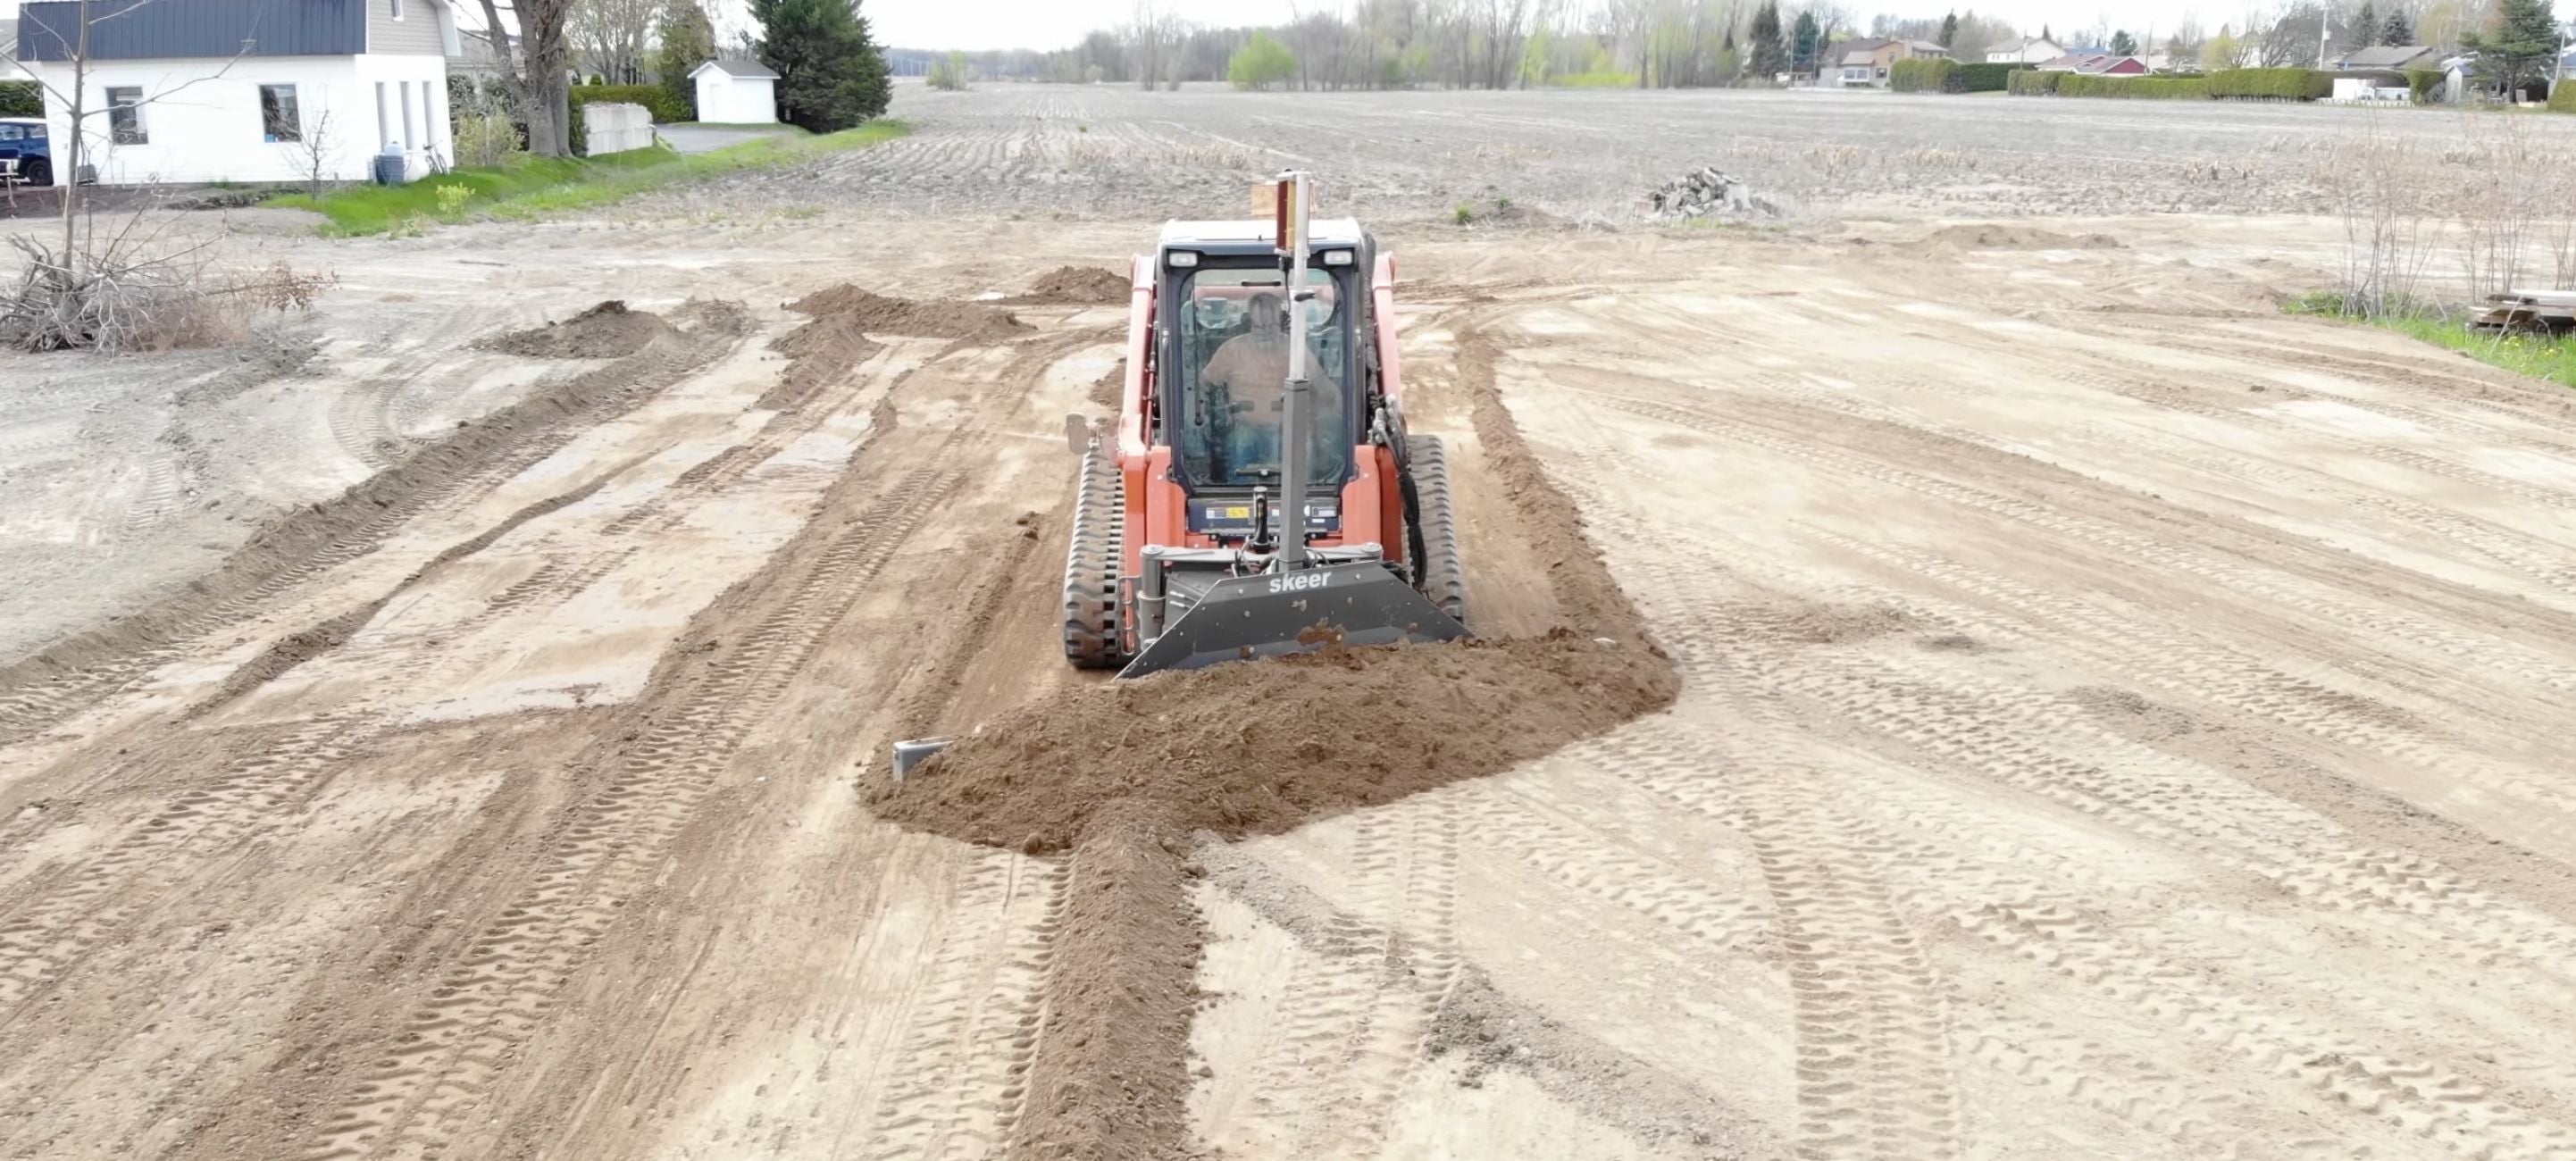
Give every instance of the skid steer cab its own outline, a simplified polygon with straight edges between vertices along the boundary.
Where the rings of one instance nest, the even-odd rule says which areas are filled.
[[[1308,176],[1291,172],[1255,191],[1269,217],[1238,221],[1176,221],[1165,224],[1155,252],[1135,258],[1124,384],[1114,421],[1068,418],[1068,441],[1084,456],[1064,585],[1063,649],[1073,665],[1131,676],[1326,647],[1456,639],[1467,634],[1464,589],[1442,447],[1436,437],[1410,435],[1405,427],[1394,315],[1394,262],[1353,219],[1311,219]]]

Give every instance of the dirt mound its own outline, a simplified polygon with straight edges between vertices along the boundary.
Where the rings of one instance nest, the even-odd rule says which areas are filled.
[[[949,302],[922,302],[884,296],[852,285],[842,284],[813,292],[787,305],[788,309],[819,319],[834,318],[863,332],[996,343],[1034,330],[1029,325],[1007,311],[981,305]]]
[[[2024,226],[1999,223],[1977,223],[1946,226],[1933,231],[1924,241],[1923,248],[1934,252],[1963,249],[2070,250],[2119,249],[2123,244],[2110,235],[2099,233],[2072,235]]]
[[[788,357],[790,362],[777,383],[758,400],[758,407],[788,411],[806,401],[821,387],[844,374],[882,349],[881,345],[866,337],[864,325],[852,315],[828,314],[817,316],[771,342],[770,349]]]
[[[606,300],[567,320],[499,336],[483,344],[487,349],[532,358],[565,358],[612,359],[634,354],[670,328],[659,316],[649,312],[631,310],[623,300]]]
[[[1285,831],[1315,818],[1393,801],[1454,781],[1496,772],[1664,705],[1676,691],[1669,664],[1649,651],[1559,631],[1541,639],[1338,650],[1076,689],[1014,714],[935,758],[915,781],[877,791],[874,804],[881,817],[978,843],[1036,854],[1069,850],[1105,805],[1129,798],[1161,803],[1175,825],[1232,837]]]
[[[1063,266],[1049,272],[1035,281],[1026,293],[1000,300],[1007,303],[1030,305],[1112,305],[1128,301],[1133,289],[1129,279],[1110,271],[1091,267]]]

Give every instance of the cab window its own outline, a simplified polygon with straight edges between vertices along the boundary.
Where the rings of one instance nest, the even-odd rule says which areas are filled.
[[[1180,286],[1178,319],[1181,452],[1183,471],[1194,482],[1224,486],[1279,485],[1284,468],[1281,439],[1290,350],[1285,275],[1273,266],[1251,268],[1205,268],[1187,275]],[[1314,410],[1309,461],[1314,482],[1335,483],[1347,477],[1352,441],[1348,401],[1348,325],[1340,282],[1326,270],[1310,268],[1306,275],[1314,296],[1305,303],[1308,328],[1306,359]]]

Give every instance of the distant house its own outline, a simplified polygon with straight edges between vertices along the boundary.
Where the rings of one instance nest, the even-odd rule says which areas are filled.
[[[2410,70],[2439,70],[2441,63],[2440,54],[2425,45],[2381,46],[2348,51],[2335,59],[2334,68],[2345,71],[2379,71],[2402,72]]]
[[[1838,86],[1843,88],[1888,87],[1893,64],[1900,60],[1948,56],[1948,50],[1935,43],[1924,41],[1907,41],[1864,38],[1847,41],[1832,47],[1829,58],[1836,61]]]
[[[1991,47],[1985,55],[1986,63],[2014,63],[2037,64],[2066,55],[2068,49],[2048,38],[2025,38]]]
[[[696,87],[698,120],[711,123],[773,123],[778,120],[774,86],[779,75],[755,61],[710,60],[689,74]]]
[[[308,179],[314,151],[327,180],[362,180],[371,173],[374,157],[389,146],[402,152],[413,174],[426,173],[432,156],[453,156],[444,78],[458,33],[445,0],[91,0],[84,105],[83,158],[104,183],[288,182]],[[15,60],[47,83],[46,111],[58,158],[72,128],[70,111],[55,94],[73,85],[72,56],[82,37],[80,0],[41,0],[21,5]]]
[[[2145,75],[2150,71],[2146,62],[2135,56],[2099,53],[2066,54],[2038,64],[2037,71],[2052,71],[2071,72],[2087,75],[2135,76]]]

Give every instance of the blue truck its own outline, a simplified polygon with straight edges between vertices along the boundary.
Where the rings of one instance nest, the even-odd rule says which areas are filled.
[[[52,163],[46,121],[34,118],[0,118],[0,162],[14,162],[14,179],[21,184],[43,186],[52,184]]]

